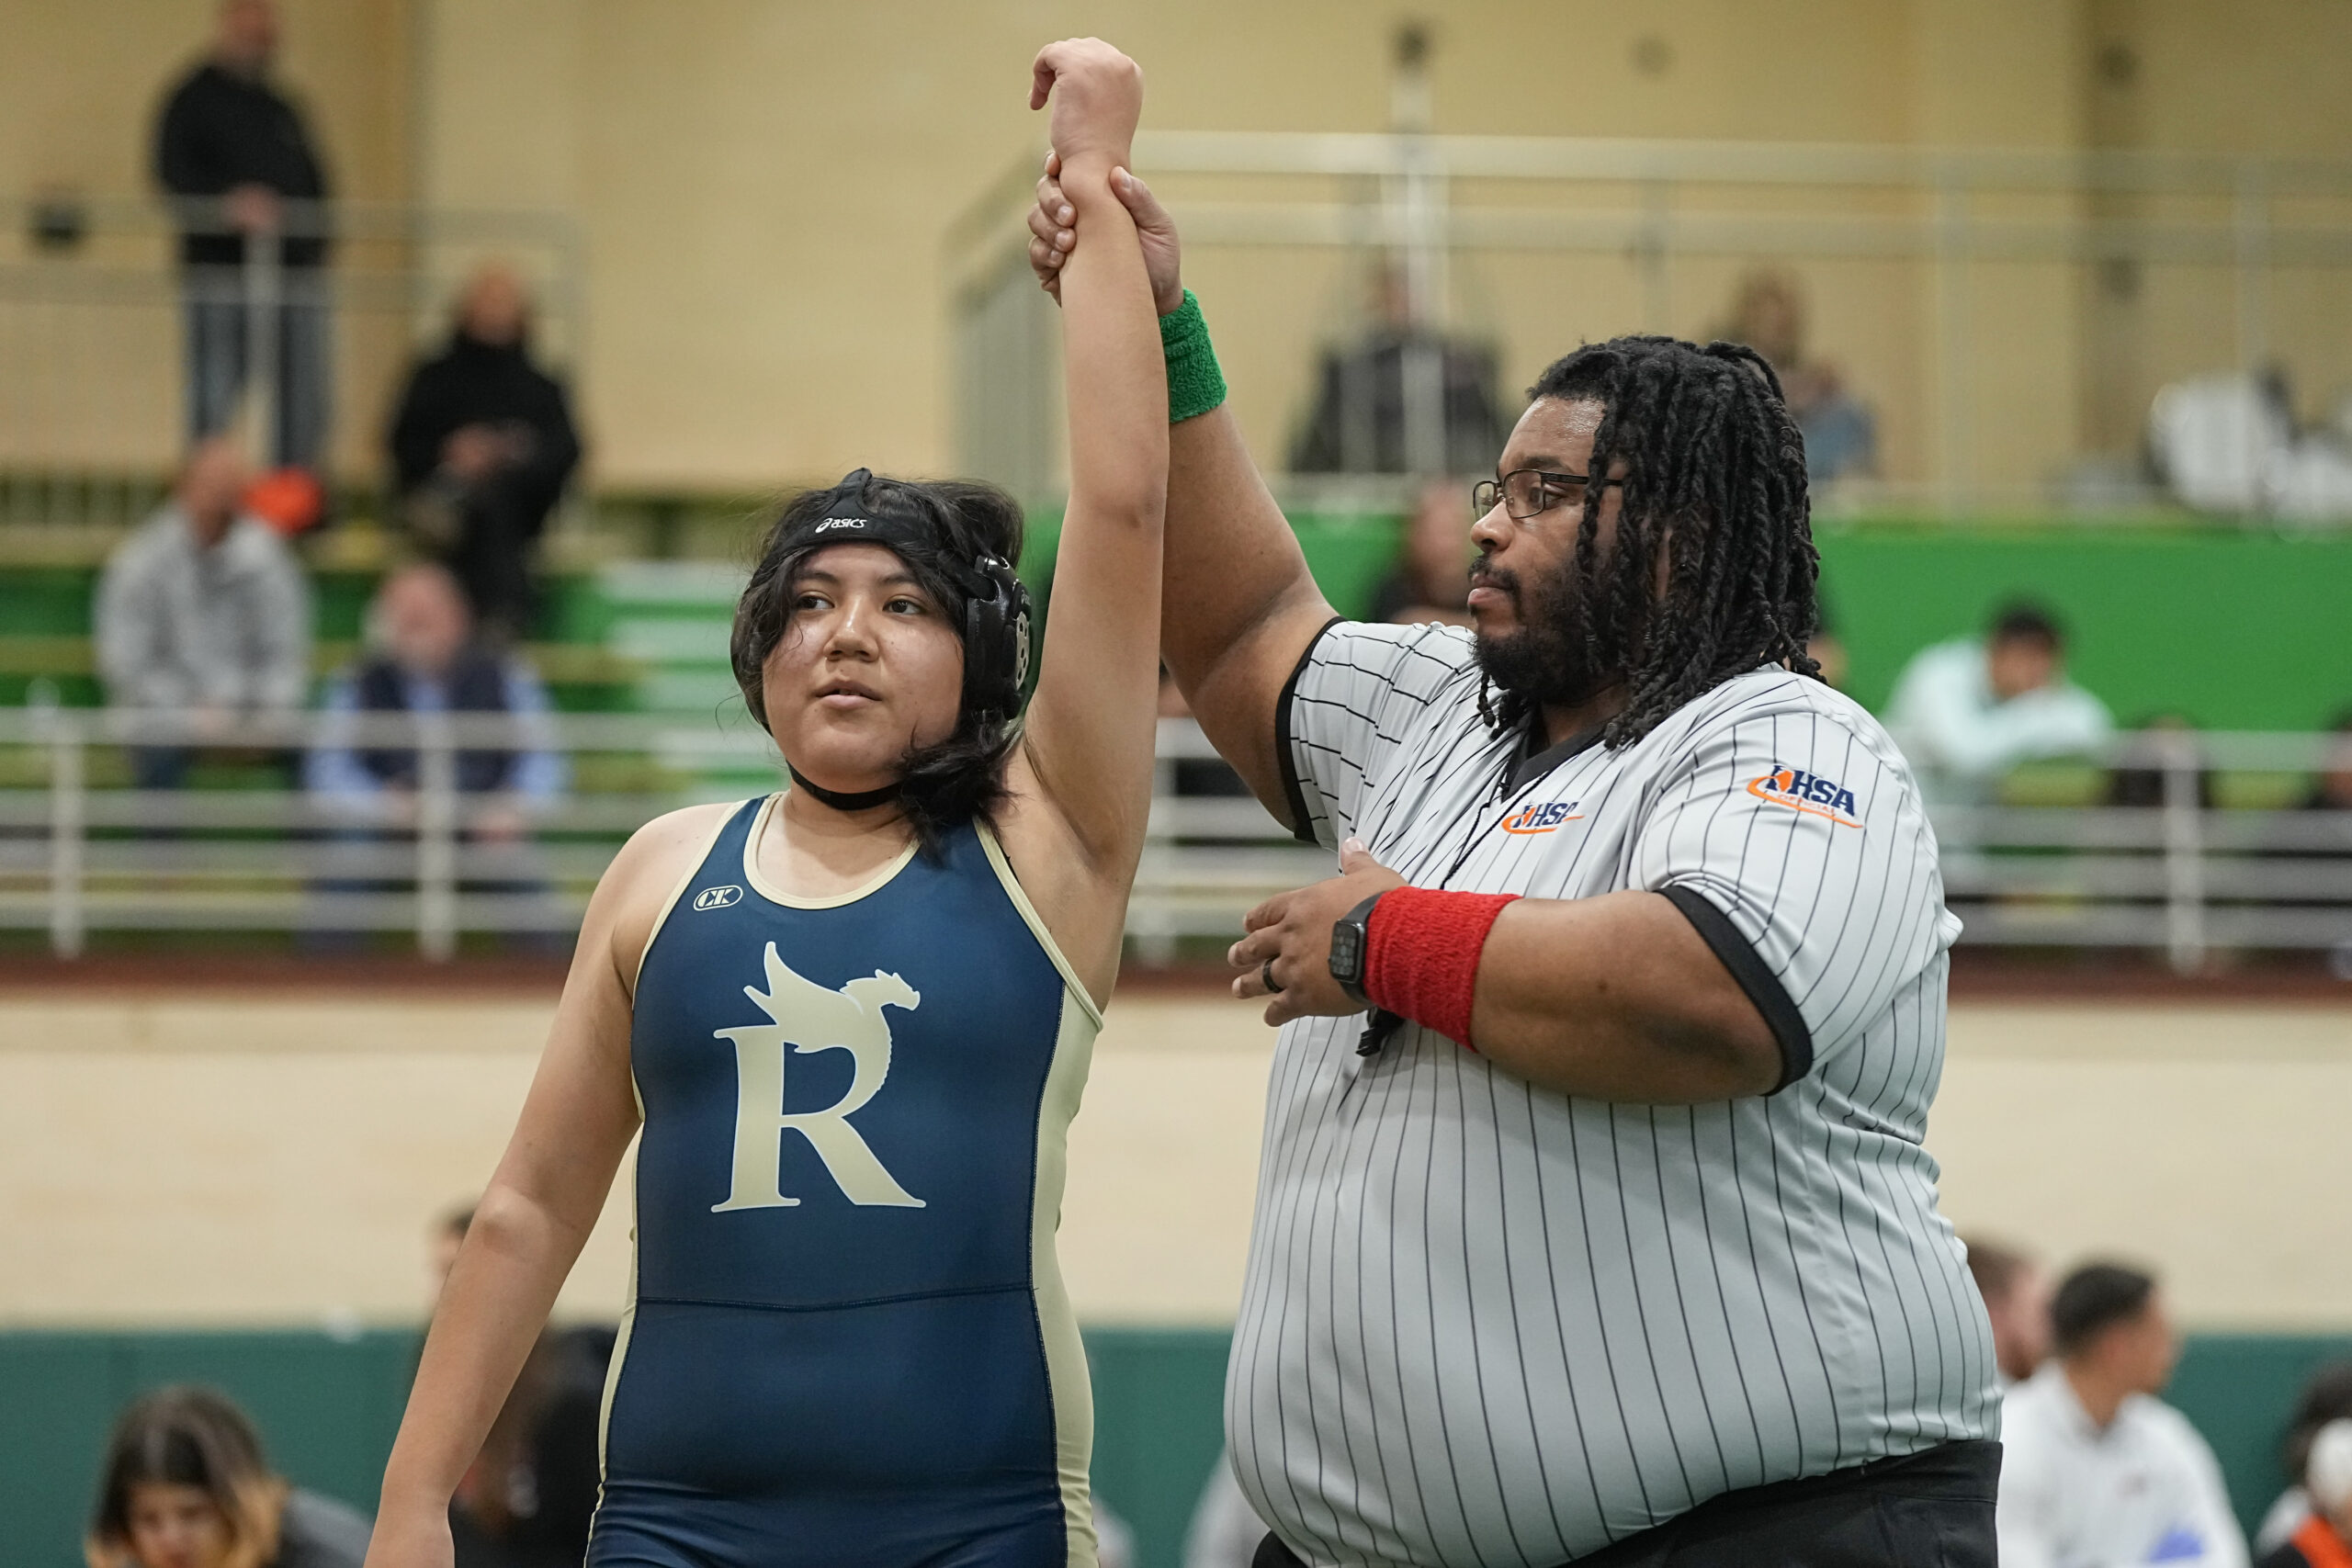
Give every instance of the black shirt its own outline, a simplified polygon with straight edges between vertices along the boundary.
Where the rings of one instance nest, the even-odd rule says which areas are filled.
[[[180,197],[218,197],[239,185],[260,185],[290,200],[323,201],[329,194],[325,175],[296,107],[261,79],[241,76],[208,61],[188,73],[167,96],[158,123],[154,149],[155,175],[166,192]],[[181,257],[188,265],[238,265],[243,261],[243,237],[236,233],[195,231],[218,227],[213,223],[197,224],[191,217],[183,222]],[[324,238],[314,234],[283,239],[280,259],[289,268],[322,265],[328,248]]]
[[[404,493],[430,479],[440,466],[442,444],[461,426],[478,423],[527,431],[527,457],[501,477],[504,493],[533,532],[552,509],[582,451],[562,384],[533,364],[524,345],[484,344],[459,332],[442,353],[416,367],[402,394],[388,440],[398,488]]]

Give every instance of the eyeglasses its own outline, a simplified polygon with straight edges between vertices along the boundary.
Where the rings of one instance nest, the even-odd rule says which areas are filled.
[[[1513,520],[1526,520],[1558,506],[1582,507],[1590,476],[1521,468],[1503,475],[1499,480],[1481,480],[1474,485],[1471,493],[1475,517],[1483,517],[1500,502]],[[1603,488],[1623,485],[1623,479],[1603,480]]]

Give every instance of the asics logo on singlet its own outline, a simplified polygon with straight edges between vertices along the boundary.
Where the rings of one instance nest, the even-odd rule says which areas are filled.
[[[1812,816],[1821,817],[1840,826],[1860,829],[1862,825],[1858,818],[1858,806],[1855,795],[1834,781],[1804,771],[1783,766],[1748,782],[1746,791],[1758,799]]]
[[[868,525],[868,520],[861,517],[837,517],[829,519],[820,525],[814,532],[820,535],[826,532],[840,529],[863,529]]]
[[[1580,801],[1555,802],[1530,805],[1505,817],[1498,825],[1505,833],[1522,835],[1550,833],[1564,823],[1582,819],[1577,808]]]
[[[710,910],[727,908],[739,902],[743,895],[740,886],[727,885],[704,888],[695,895],[692,906],[695,910]]]
[[[883,1009],[914,1010],[921,996],[898,975],[878,972],[831,990],[793,972],[769,942],[764,952],[765,991],[746,985],[744,994],[770,1021],[715,1031],[715,1037],[731,1042],[737,1057],[738,1094],[729,1194],[712,1213],[797,1206],[803,1200],[780,1192],[781,1151],[784,1136],[796,1134],[807,1139],[844,1196],[859,1206],[925,1207],[890,1175],[849,1120],[883,1089],[891,1066],[892,1036]],[[786,1046],[798,1055],[846,1049],[854,1062],[851,1085],[837,1102],[820,1111],[785,1111]]]

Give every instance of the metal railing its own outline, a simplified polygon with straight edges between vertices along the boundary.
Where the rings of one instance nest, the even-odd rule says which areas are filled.
[[[2352,161],[2201,153],[1419,134],[1145,130],[1134,154],[1182,229],[1188,274],[1223,282],[1227,359],[1237,348],[1298,398],[1319,349],[1368,320],[1349,299],[1377,256],[1402,262],[1417,328],[1503,344],[1510,388],[1577,340],[1640,330],[1702,335],[1722,325],[1739,268],[1794,263],[1812,285],[1813,344],[1880,412],[1881,475],[1847,487],[1843,499],[1956,511],[2050,504],[2056,491],[2086,507],[2144,505],[2154,497],[2135,468],[2150,401],[2162,385],[2207,371],[2284,369],[2315,393],[2343,385],[2352,368],[2328,310],[2352,270]],[[1052,308],[1030,280],[1023,223],[1038,167],[1026,156],[989,185],[946,230],[943,245],[967,394],[957,402],[963,465],[1029,496],[1050,494],[1060,462]],[[2022,412],[2023,385],[2057,394]],[[2036,435],[2044,425],[2072,432],[2070,443]],[[1357,276],[1329,265],[1352,254]]]
[[[358,932],[401,932],[428,957],[448,957],[471,932],[560,940],[575,931],[588,894],[622,839],[653,816],[714,793],[692,777],[730,768],[748,780],[776,761],[772,741],[748,723],[695,725],[660,716],[552,716],[529,727],[494,716],[290,716],[251,722],[227,739],[265,781],[256,787],[144,791],[119,783],[125,747],[221,747],[187,716],[51,708],[0,711],[0,928],[46,931],[51,951],[71,957],[98,931],[257,931],[345,942]],[[1947,896],[1974,944],[2145,948],[2190,971],[2218,950],[2352,950],[2352,811],[2205,805],[2213,775],[2267,783],[2269,797],[2284,801],[2322,768],[2352,766],[2338,738],[2305,735],[2154,733],[2122,738],[2108,761],[2161,783],[2159,805],[1995,806],[1938,809]],[[1145,960],[1171,956],[1181,939],[1238,935],[1243,912],[1272,894],[1332,874],[1329,852],[1298,844],[1249,795],[1178,794],[1180,766],[1220,763],[1193,720],[1159,722],[1158,784],[1127,931]],[[414,752],[416,786],[396,812],[307,794],[282,783],[288,758],[321,743]],[[465,753],[533,746],[567,752],[583,788],[537,806],[457,787]]]
[[[292,274],[278,265],[277,244],[247,243],[243,266],[187,271],[175,257],[179,235],[234,233],[225,202],[117,196],[0,194],[0,363],[11,370],[0,382],[0,523],[117,525],[135,519],[181,448],[186,412],[184,306],[193,294],[242,309],[243,430],[263,453],[279,400],[278,310],[294,288],[322,305],[330,319],[331,472],[373,473],[382,407],[417,346],[446,327],[456,289],[475,265],[494,258],[515,269],[531,292],[536,346],[544,357],[574,367],[585,357],[582,245],[576,222],[565,215],[351,200],[280,203],[278,238],[331,237],[334,249],[324,271]]]

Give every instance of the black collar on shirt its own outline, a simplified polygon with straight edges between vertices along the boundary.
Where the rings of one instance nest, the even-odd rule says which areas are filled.
[[[1514,795],[1598,742],[1605,728],[1605,719],[1539,750],[1534,749],[1539,735],[1540,715],[1531,717],[1519,749],[1519,754],[1507,777],[1507,792]]]

